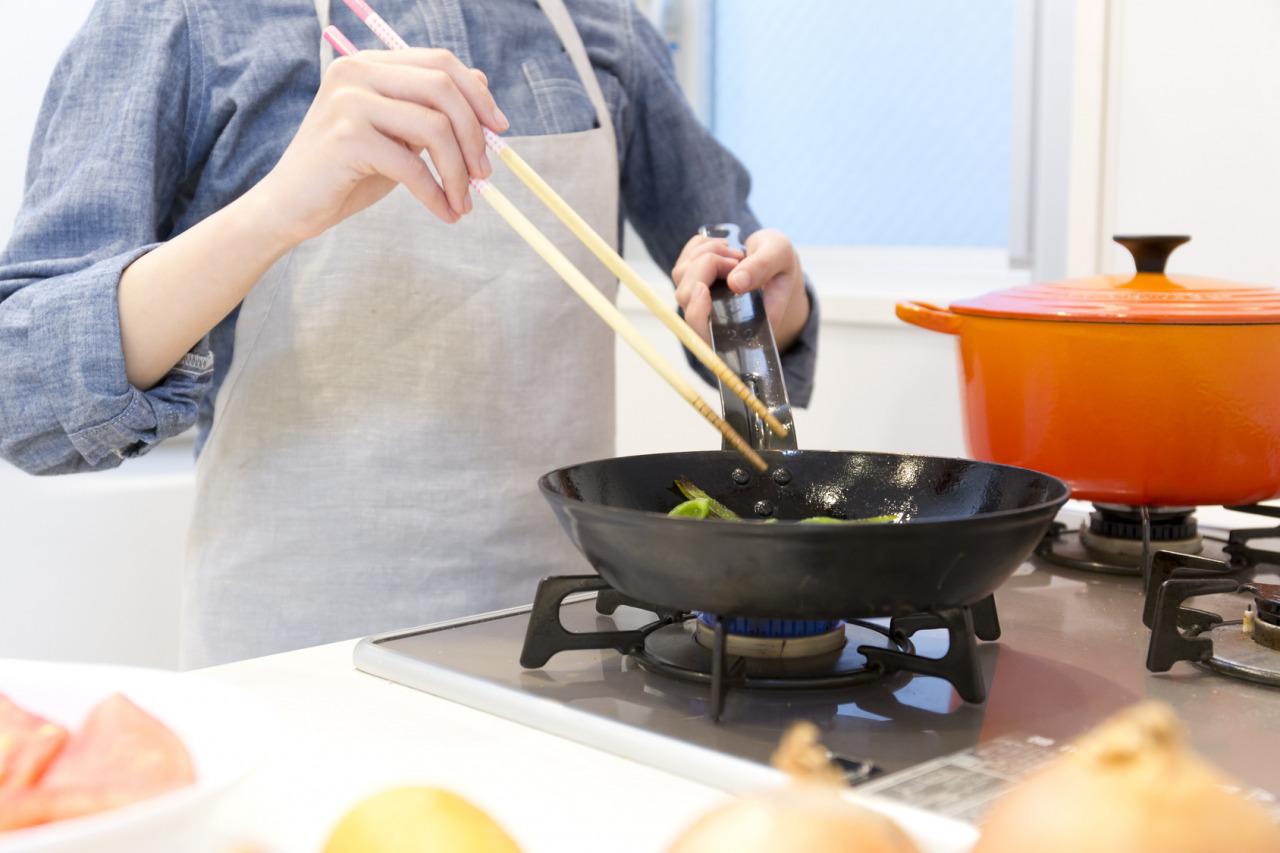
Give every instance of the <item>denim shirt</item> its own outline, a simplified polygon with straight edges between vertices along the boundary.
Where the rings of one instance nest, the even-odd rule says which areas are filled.
[[[198,423],[202,441],[212,421],[215,394],[231,362],[235,313],[224,320],[151,390],[132,388],[125,375],[116,292],[122,271],[141,255],[221,208],[249,189],[276,163],[301,122],[319,84],[320,30],[312,0],[98,0],[86,24],[60,59],[51,81],[32,142],[23,204],[0,268],[0,456],[35,474],[107,469]],[[760,227],[747,204],[749,178],[743,166],[700,125],[680,93],[664,40],[628,0],[566,0],[612,112],[618,139],[623,211],[655,259],[669,270],[685,242],[705,223],[735,221],[748,233]],[[566,53],[535,0],[379,0],[379,11],[411,44],[446,48],[485,73],[515,135],[567,133],[593,128],[596,115]],[[817,334],[816,299],[809,323],[784,359],[792,402],[804,406],[811,393]],[[377,44],[345,5],[334,0],[331,19],[363,48]]]

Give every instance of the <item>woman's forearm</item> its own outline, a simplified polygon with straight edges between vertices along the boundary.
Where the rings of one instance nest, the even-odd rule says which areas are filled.
[[[124,271],[117,291],[126,374],[132,386],[145,390],[158,383],[189,350],[241,302],[265,271],[292,246],[290,237],[273,222],[271,206],[260,192],[253,190],[196,225],[139,258]]]

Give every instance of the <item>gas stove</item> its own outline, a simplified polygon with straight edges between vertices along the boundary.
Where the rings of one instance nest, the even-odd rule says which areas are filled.
[[[1222,677],[1229,669],[1280,669],[1280,652],[1266,644],[1280,625],[1280,576],[1259,539],[1280,539],[1275,527],[1232,534],[1199,524],[1189,512],[1109,514],[1101,535],[1140,543],[1130,566],[1106,561],[1094,542],[1087,553],[1074,531],[1095,521],[1077,509],[1064,512],[1050,541],[985,603],[953,612],[763,631],[696,614],[668,611],[624,598],[592,574],[544,580],[534,605],[367,639],[356,650],[356,666],[365,671],[732,791],[755,785],[785,724],[800,717],[816,723],[851,783],[885,798],[974,822],[1007,786],[1114,711],[1148,697],[1174,706],[1199,751],[1266,799],[1280,788],[1280,739],[1268,736],[1280,715],[1280,688],[1262,677]],[[1096,567],[1060,565],[1053,557],[1065,541]],[[1164,542],[1196,550],[1201,553],[1161,552]]]

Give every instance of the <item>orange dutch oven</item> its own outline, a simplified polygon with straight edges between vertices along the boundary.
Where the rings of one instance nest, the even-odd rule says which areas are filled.
[[[958,336],[968,445],[974,458],[1044,471],[1068,481],[1076,498],[1117,504],[1177,506],[1246,504],[1280,496],[1280,289],[1163,272],[1170,252],[1190,238],[1182,236],[1115,237],[1133,255],[1138,272],[1022,286],[951,304],[950,310],[921,302],[898,303],[897,317],[918,327]]]

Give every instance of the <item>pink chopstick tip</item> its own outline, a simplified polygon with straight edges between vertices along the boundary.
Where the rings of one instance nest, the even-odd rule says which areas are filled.
[[[358,48],[335,26],[331,25],[323,31],[323,37],[334,49],[339,55],[346,56],[350,56],[358,52]]]
[[[344,0],[348,6],[388,49],[396,50],[407,49],[409,46],[389,24],[379,16],[365,0]]]
[[[371,15],[374,14],[373,10],[365,0],[344,0],[349,9],[363,22]]]
[[[489,187],[489,182],[484,179],[480,179],[470,178],[469,182],[471,189],[478,193],[481,193]]]
[[[489,129],[482,127],[482,131],[486,144],[496,152],[500,152],[506,148],[506,143],[495,133]]]

